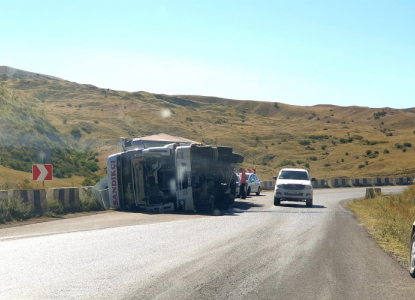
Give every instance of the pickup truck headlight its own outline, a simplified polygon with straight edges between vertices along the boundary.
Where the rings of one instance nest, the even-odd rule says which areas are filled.
[[[304,189],[312,189],[312,186],[310,185],[305,185]]]

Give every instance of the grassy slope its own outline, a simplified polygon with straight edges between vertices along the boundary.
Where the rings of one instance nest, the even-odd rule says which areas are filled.
[[[312,175],[317,178],[410,175],[415,173],[415,109],[401,110],[385,108],[386,115],[376,121],[373,114],[382,110],[363,107],[343,107],[328,105],[305,107],[292,106],[279,102],[277,108],[271,102],[244,101],[198,96],[170,96],[140,92],[130,93],[97,88],[90,85],[82,85],[66,81],[55,81],[40,79],[9,79],[3,82],[4,86],[11,90],[23,100],[38,99],[33,108],[44,116],[64,137],[69,136],[72,128],[81,128],[82,138],[77,142],[73,142],[73,148],[91,147],[98,150],[101,167],[105,167],[105,160],[108,155],[115,152],[117,140],[121,136],[140,136],[162,132],[182,136],[208,144],[232,146],[238,152],[245,156],[244,166],[257,168],[261,180],[270,180],[278,171],[283,160],[302,161],[301,167],[308,161]],[[411,142],[413,147],[406,148],[406,152],[396,148],[395,143]],[[328,135],[330,139],[314,140],[308,139],[308,135]],[[351,143],[342,144],[339,139],[360,136],[361,140],[354,139]],[[366,157],[366,150],[378,151],[379,155],[375,158]],[[387,142],[370,146],[364,144],[364,140]],[[310,141],[310,149],[298,143],[302,140]],[[161,117],[164,109],[171,113],[169,117]],[[307,160],[313,156],[317,157],[317,161]],[[386,136],[385,132],[391,132],[393,136]],[[390,154],[384,154],[384,149],[388,150]]]
[[[382,249],[389,253],[401,263],[404,267],[408,266],[410,237],[415,215],[415,207],[414,203],[415,191],[415,184],[407,188],[402,195],[382,196],[371,199],[359,199],[349,202],[349,207],[353,212],[357,214],[359,221],[367,228],[369,232],[375,239]]]

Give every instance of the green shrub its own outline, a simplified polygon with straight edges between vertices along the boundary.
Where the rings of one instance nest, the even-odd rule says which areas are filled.
[[[408,142],[404,142],[403,145],[405,147],[412,147],[412,144]]]
[[[278,165],[278,167],[286,166],[289,165],[294,166],[296,165],[295,162],[287,159],[285,159],[281,161]]]
[[[388,149],[384,149],[383,152],[385,154],[389,154],[390,153]]]
[[[71,135],[76,139],[80,139],[82,136],[81,131],[77,128],[73,128],[71,131]]]
[[[95,185],[95,184],[91,178],[87,178],[82,182],[82,186],[91,186]]]
[[[87,127],[84,126],[80,128],[82,129],[82,130],[88,134],[92,133],[91,132]]]
[[[13,220],[24,220],[28,219],[32,216],[30,204],[26,202],[20,197],[13,197],[0,202],[0,223],[9,222]]]
[[[309,145],[310,143],[310,141],[306,140],[300,140],[299,143],[301,145]]]
[[[99,211],[104,209],[97,203],[97,202],[95,197],[86,193],[80,199],[80,211],[84,212],[95,211]]]
[[[381,118],[379,117],[384,117],[387,113],[386,111],[382,110],[381,112],[377,111],[379,112],[373,114],[374,116],[374,118],[375,120]]]
[[[46,209],[44,215],[47,216],[51,216],[62,215],[64,212],[64,207],[62,203],[61,203],[57,200],[52,199],[48,199],[46,202]]]
[[[317,157],[316,156],[312,156],[308,158],[309,160],[313,161],[317,161]]]

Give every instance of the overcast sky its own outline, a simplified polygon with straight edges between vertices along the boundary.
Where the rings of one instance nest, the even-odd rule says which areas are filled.
[[[415,1],[354,0],[298,1],[291,0],[281,1],[207,0],[181,1],[177,0],[117,1],[60,0],[56,1],[0,0],[1,23],[0,38],[0,64],[29,71],[55,76],[75,82],[92,84],[104,88],[129,91],[146,91],[155,93],[200,95],[277,102],[305,106],[319,104],[350,105],[403,108],[415,107]]]

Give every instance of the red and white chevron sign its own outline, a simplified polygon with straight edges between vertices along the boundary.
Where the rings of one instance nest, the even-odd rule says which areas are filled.
[[[51,164],[34,164],[36,165],[32,165],[32,180],[35,181],[48,181],[52,180],[53,170],[53,165]]]
[[[248,173],[255,173],[256,171],[256,169],[254,168],[245,168],[245,172]]]

